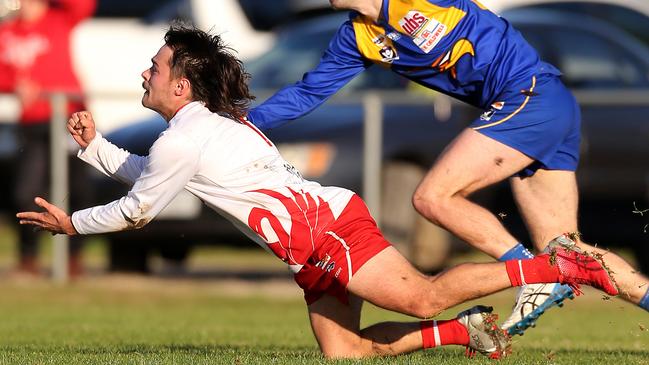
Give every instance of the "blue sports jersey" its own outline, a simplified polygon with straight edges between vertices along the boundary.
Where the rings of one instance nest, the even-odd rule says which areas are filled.
[[[361,72],[373,64],[379,64],[415,82],[485,110],[510,85],[514,85],[535,75],[549,74],[561,75],[556,68],[540,60],[537,53],[507,21],[491,12],[476,0],[383,0],[380,17],[376,23],[356,12],[351,12],[349,20],[343,23],[331,41],[318,66],[313,70],[305,74],[302,80],[281,90],[262,104],[249,111],[248,118],[261,129],[273,128],[312,111]]]

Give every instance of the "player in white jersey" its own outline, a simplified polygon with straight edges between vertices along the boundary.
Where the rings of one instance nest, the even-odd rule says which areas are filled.
[[[247,76],[240,63],[221,43],[219,37],[194,29],[172,27],[165,36],[165,44],[153,58],[151,68],[143,72],[143,105],[159,113],[169,124],[144,157],[131,154],[109,143],[97,131],[89,112],[74,113],[68,122],[68,130],[81,148],[79,157],[104,173],[132,186],[127,195],[111,203],[75,212],[71,216],[39,197],[35,200],[46,212],[23,212],[17,214],[21,224],[33,224],[55,233],[72,235],[108,232],[142,227],[150,221],[184,188],[229,219],[259,244],[283,260],[294,274],[296,282],[304,291],[313,332],[324,355],[328,357],[360,357],[398,354],[441,345],[458,344],[495,358],[509,353],[509,338],[495,323],[489,307],[477,306],[448,321],[427,320],[407,323],[384,322],[360,330],[361,303],[366,300],[380,307],[425,319],[435,316],[446,308],[502,289],[527,283],[560,282],[576,287],[582,284],[596,286],[611,295],[617,294],[617,288],[601,263],[585,254],[561,247],[532,259],[484,264],[463,264],[435,277],[428,277],[418,272],[384,239],[361,199],[351,191],[336,187],[326,187],[303,179],[261,132],[241,118],[251,98],[247,86]]]

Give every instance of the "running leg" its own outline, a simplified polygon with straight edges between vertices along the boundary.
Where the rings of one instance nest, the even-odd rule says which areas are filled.
[[[577,214],[578,206],[578,190],[574,172],[566,171],[557,171],[539,170],[532,176],[524,179],[518,178],[512,178],[512,187],[516,201],[529,230],[534,246],[539,250],[543,250],[551,240],[565,233],[578,232]],[[619,256],[609,251],[589,245],[577,239],[577,245],[586,252],[594,252],[603,256],[607,265],[613,272],[612,276],[616,280],[623,298],[638,305],[647,292],[648,278],[637,271]]]

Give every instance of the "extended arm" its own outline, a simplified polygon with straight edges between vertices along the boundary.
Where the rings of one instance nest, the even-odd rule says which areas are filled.
[[[248,117],[258,128],[265,130],[279,126],[290,120],[295,119],[310,112],[320,105],[357,75],[372,64],[363,58],[357,48],[353,27],[350,21],[346,21],[340,28],[330,43],[319,64],[315,69],[305,74],[302,80],[279,91],[260,105],[250,110]]]
[[[147,157],[136,155],[129,152],[114,145],[108,141],[99,134],[97,136],[88,147],[79,151],[78,157],[98,170],[108,176],[126,184],[132,186],[145,168],[147,161]]]
[[[142,227],[158,215],[186,185],[196,172],[200,159],[200,153],[198,147],[185,136],[173,131],[166,131],[152,146],[144,168],[127,195],[108,204],[75,212],[72,216],[72,222],[79,233],[84,234],[109,232]]]
[[[90,112],[86,111],[73,113],[67,124],[67,128],[73,138],[79,145],[81,149],[79,152],[78,157],[106,175],[119,181],[131,186],[141,174],[147,162],[147,158],[129,153],[128,151],[121,149],[104,139],[96,130],[94,121]]]
[[[45,208],[46,212],[22,212],[17,214],[21,224],[33,224],[53,233],[76,234],[74,233],[86,234],[110,232],[134,228],[140,228],[145,225],[164,209],[171,201],[186,185],[195,173],[200,159],[199,149],[186,136],[167,131],[161,136],[152,147],[144,169],[127,195],[106,205],[90,208],[73,213],[71,217],[56,207],[46,202],[41,198],[36,198],[37,205]]]

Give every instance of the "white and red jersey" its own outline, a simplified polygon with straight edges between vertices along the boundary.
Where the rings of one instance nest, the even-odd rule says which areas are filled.
[[[74,212],[71,220],[79,233],[85,234],[109,232],[142,227],[163,210],[182,189],[189,191],[229,220],[261,246],[271,251],[290,266],[291,271],[298,272],[315,249],[319,238],[343,210],[354,193],[343,188],[322,186],[315,182],[304,180],[296,169],[283,159],[274,145],[253,125],[245,121],[236,121],[211,112],[201,102],[192,102],[181,109],[169,122],[169,126],[154,143],[146,157],[132,154],[115,146],[99,135],[84,149],[79,152],[79,157],[107,175],[133,186],[127,195],[108,204]]]

